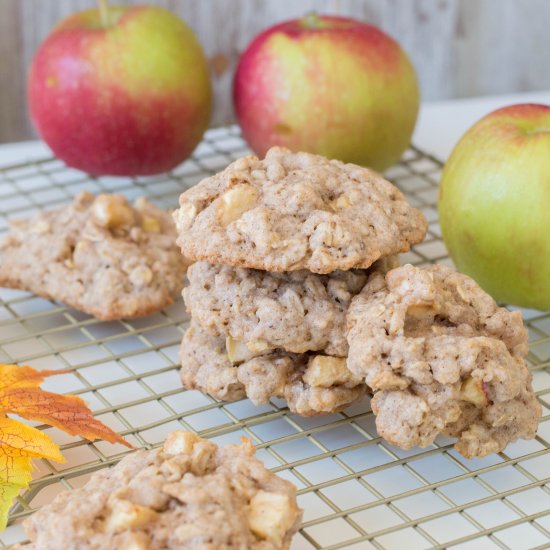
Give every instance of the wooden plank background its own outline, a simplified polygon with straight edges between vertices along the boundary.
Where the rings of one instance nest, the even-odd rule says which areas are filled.
[[[281,20],[300,16],[310,11],[349,15],[378,25],[399,41],[412,58],[418,72],[423,99],[427,100],[543,89],[550,89],[550,0],[142,0],[142,3],[153,3],[166,7],[179,15],[195,30],[209,58],[215,95],[214,125],[230,122],[233,118],[230,89],[234,68],[240,53],[259,31]],[[25,91],[26,74],[34,51],[57,21],[74,11],[95,6],[94,0],[0,0],[0,143],[28,139],[35,136],[27,114]],[[118,0],[117,4],[138,2]]]

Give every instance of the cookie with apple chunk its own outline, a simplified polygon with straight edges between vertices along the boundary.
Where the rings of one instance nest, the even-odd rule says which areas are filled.
[[[30,546],[17,546],[18,550],[103,549],[158,549],[243,548],[254,550],[287,550],[300,524],[302,513],[297,504],[295,486],[269,471],[254,455],[255,449],[248,439],[242,437],[242,444],[220,447],[189,432],[177,431],[168,435],[162,447],[154,450],[139,450],[122,459],[116,466],[96,472],[84,486],[62,493],[23,523],[31,542]]]
[[[347,315],[349,351],[348,366],[356,376],[361,376],[374,391],[372,406],[379,434],[392,444],[405,449],[418,445],[422,447],[430,445],[438,434],[457,438],[456,449],[466,457],[481,457],[503,450],[507,444],[519,438],[534,438],[542,410],[532,389],[530,372],[524,360],[528,350],[527,335],[520,312],[503,309],[469,277],[440,264],[423,269],[407,265],[382,274],[374,273],[362,292],[353,299]]]
[[[234,339],[211,336],[191,320],[191,325],[185,334],[180,349],[181,369],[180,374],[184,386],[189,389],[199,389],[223,401],[232,401],[247,397],[256,405],[264,404],[274,397],[280,397],[286,400],[291,411],[304,416],[309,416],[340,411],[365,395],[367,389],[360,377],[354,375],[346,368],[346,358],[328,356],[320,352],[314,353],[294,354],[278,350],[259,350]]]
[[[414,244],[422,241],[428,225],[422,213],[408,204],[403,194],[379,174],[366,168],[307,153],[295,153],[283,148],[273,147],[262,161],[253,156],[241,158],[216,175],[207,178],[180,196],[180,207],[174,214],[178,232],[178,242],[184,255],[191,260],[276,272],[306,269],[321,274],[357,268],[367,268],[380,258],[407,251]]]
[[[295,353],[320,350],[329,355],[346,357],[348,350],[345,327],[345,314],[352,298],[359,293],[366,283],[369,270],[336,271],[326,275],[315,274],[305,270],[277,273],[220,265],[213,265],[206,262],[196,262],[189,267],[187,274],[190,283],[183,292],[186,305],[193,319],[205,330],[214,336],[229,336],[250,345],[273,349],[278,348]],[[384,272],[399,265],[396,257],[392,256],[376,262],[370,269],[378,269]]]
[[[186,264],[175,243],[175,226],[169,214],[140,197],[133,206],[121,195],[102,194],[96,197],[83,191],[69,205],[50,211],[42,211],[25,220],[12,221],[11,231],[0,240],[0,286],[26,290],[46,298],[59,301],[104,320],[139,317],[149,314],[171,304],[182,290]]]

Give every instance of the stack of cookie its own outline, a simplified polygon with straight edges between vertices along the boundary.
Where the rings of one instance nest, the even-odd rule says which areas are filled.
[[[192,319],[181,346],[182,380],[186,387],[200,389],[222,400],[234,400],[247,396],[256,404],[265,403],[275,396],[285,398],[291,410],[304,416],[338,411],[363,396],[367,389],[364,376],[352,373],[347,366],[346,313],[353,297],[359,294],[373,273],[384,273],[396,265],[395,255],[422,241],[426,231],[426,221],[420,212],[409,205],[398,189],[374,171],[313,155],[273,147],[263,160],[250,156],[236,161],[220,173],[203,181],[180,196],[180,207],[174,215],[178,231],[178,242],[185,257],[195,262],[188,270],[189,285],[184,291],[184,298]]]
[[[277,396],[285,398],[291,410],[304,416],[338,411],[370,391],[379,434],[389,442],[404,449],[430,445],[439,434],[457,438],[456,449],[469,458],[499,452],[514,439],[534,437],[541,414],[526,364],[527,336],[520,313],[501,308],[470,278],[438,264],[425,269],[409,266],[398,267],[394,256],[424,239],[426,220],[391,183],[369,169],[274,147],[263,160],[245,157],[182,195],[175,216],[179,244],[185,257],[196,262],[189,269],[184,298],[192,320],[181,346],[181,377],[185,387],[201,389],[222,400],[235,400],[247,396],[257,405]]]

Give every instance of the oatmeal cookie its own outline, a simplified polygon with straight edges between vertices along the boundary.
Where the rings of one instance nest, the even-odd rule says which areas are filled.
[[[180,352],[181,364],[181,378],[185,388],[203,390],[219,400],[232,401],[247,397],[256,405],[267,403],[273,397],[285,398],[291,411],[304,416],[336,412],[343,409],[364,395],[367,387],[359,377],[354,375],[347,369],[345,358],[316,354],[293,354],[278,350],[252,350],[243,343],[232,339],[211,336],[193,321],[183,338]]]
[[[325,275],[315,274],[305,270],[277,273],[198,262],[189,267],[187,274],[190,284],[182,291],[187,308],[192,318],[213,336],[230,336],[251,346],[274,349],[278,348],[295,353],[320,350],[329,355],[346,357],[348,349],[345,328],[345,314],[352,297],[360,292],[367,280],[367,270],[338,271]],[[394,256],[377,262],[371,267],[386,271],[399,264]]]
[[[271,271],[292,271],[304,269],[320,274],[356,268],[367,268],[380,258],[409,250],[411,245],[422,241],[426,233],[427,223],[422,213],[409,205],[400,191],[377,173],[365,168],[306,153],[293,153],[283,148],[275,147],[269,150],[264,161],[252,156],[237,160],[220,173],[204,180],[180,196],[180,208],[174,214],[178,232],[178,242],[184,255],[191,260]]]
[[[423,270],[407,265],[384,274],[374,273],[360,294],[353,299],[347,316],[349,351],[348,365],[351,371],[364,378],[375,393],[372,405],[380,435],[394,445],[407,449],[431,444],[439,433],[458,438],[456,449],[466,457],[482,457],[502,450],[508,443],[517,439],[534,437],[542,410],[531,388],[531,374],[524,361],[528,349],[527,332],[523,325],[521,314],[497,307],[496,302],[470,278],[439,264]]]
[[[301,511],[296,504],[296,489],[291,483],[268,471],[254,455],[254,446],[244,437],[242,445],[228,445],[222,448],[189,432],[179,431],[169,434],[161,449],[147,451],[140,450],[124,458],[118,465],[95,473],[84,487],[62,493],[23,523],[32,544],[19,549],[38,550],[78,549],[83,550],[115,549],[156,550],[205,549],[249,549],[268,550],[288,549],[301,520]]]
[[[13,222],[11,231],[0,241],[0,286],[26,290],[49,299],[57,300],[104,320],[144,316],[171,304],[182,288],[186,265],[175,243],[175,227],[170,215],[141,198],[132,207],[122,195],[103,194],[96,197],[83,191],[71,204],[55,210],[39,212],[29,219]]]

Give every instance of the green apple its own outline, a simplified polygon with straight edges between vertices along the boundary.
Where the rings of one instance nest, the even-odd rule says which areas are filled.
[[[102,10],[92,9],[76,13],[60,22],[41,45],[34,58],[29,77],[29,105],[32,117],[39,133],[57,155],[69,165],[95,175],[139,175],[154,174],[172,169],[190,155],[208,126],[211,110],[211,90],[206,61],[202,50],[191,29],[171,12],[154,6],[108,6],[101,1]]]
[[[408,57],[398,43],[375,26],[349,18],[311,14],[303,18],[284,22],[267,29],[255,38],[240,58],[234,81],[234,97],[235,111],[244,136],[253,150],[262,158],[271,146],[280,145],[382,170],[397,162],[409,144],[415,125],[419,104],[419,93],[415,71]]]
[[[444,240],[458,269],[471,276],[498,301],[525,307],[550,310],[550,106],[537,104],[518,104],[499,109],[484,117],[468,130],[456,146],[444,168],[439,195],[439,215]]]

